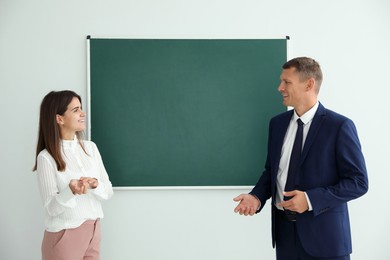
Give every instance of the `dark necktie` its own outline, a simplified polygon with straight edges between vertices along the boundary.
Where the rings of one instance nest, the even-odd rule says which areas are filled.
[[[291,154],[289,166],[287,179],[285,187],[285,191],[291,191],[296,189],[296,176],[300,160],[302,148],[303,134],[303,122],[299,119],[297,119],[298,128],[297,129],[296,135]],[[290,197],[284,197],[284,201],[290,199]]]

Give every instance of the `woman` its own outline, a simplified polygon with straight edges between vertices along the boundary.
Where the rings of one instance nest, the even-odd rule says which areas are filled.
[[[53,91],[47,94],[42,101],[40,109],[39,132],[35,165],[33,170],[37,172],[39,189],[44,208],[45,222],[45,231],[42,246],[42,260],[54,260],[58,259],[71,260],[87,259],[92,260],[100,259],[100,223],[99,219],[103,217],[103,213],[100,201],[109,199],[113,194],[112,186],[103,164],[100,154],[95,144],[90,141],[82,141],[81,136],[85,128],[85,114],[82,109],[80,96],[72,91],[65,90],[57,92]]]

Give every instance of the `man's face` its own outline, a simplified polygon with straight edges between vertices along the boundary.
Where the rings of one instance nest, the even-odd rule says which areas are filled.
[[[295,108],[304,103],[304,100],[306,96],[305,94],[307,91],[307,80],[301,81],[297,72],[295,68],[291,68],[287,69],[283,69],[280,78],[281,82],[277,90],[282,94],[283,98],[283,104],[286,106],[290,106]]]

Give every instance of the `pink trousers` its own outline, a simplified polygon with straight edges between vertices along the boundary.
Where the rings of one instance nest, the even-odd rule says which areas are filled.
[[[45,231],[42,246],[42,260],[100,260],[100,242],[101,238],[100,229],[100,220],[89,220],[84,222],[81,226],[73,229],[67,229],[56,232],[51,232]]]

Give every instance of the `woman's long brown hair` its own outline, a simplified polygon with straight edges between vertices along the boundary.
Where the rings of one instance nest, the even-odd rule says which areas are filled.
[[[61,152],[60,145],[61,141],[60,130],[56,120],[56,115],[64,115],[69,105],[75,96],[82,104],[81,97],[73,91],[67,90],[62,91],[52,91],[47,94],[42,101],[40,108],[39,129],[35,163],[32,171],[37,171],[37,159],[38,155],[42,150],[46,149],[49,153],[54,159],[56,163],[58,171],[64,171],[66,166],[65,162],[62,157]],[[76,132],[76,136],[78,137],[80,144],[85,153],[85,150],[81,142],[82,132]]]

